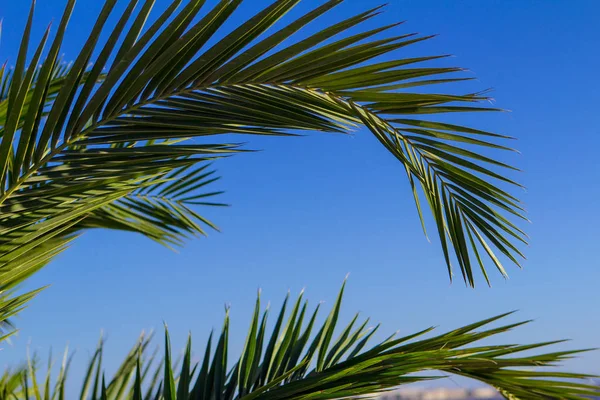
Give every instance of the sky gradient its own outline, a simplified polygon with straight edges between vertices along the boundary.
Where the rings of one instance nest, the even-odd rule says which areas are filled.
[[[520,193],[532,222],[524,226],[531,240],[523,270],[509,266],[510,280],[504,281],[489,262],[493,288],[487,288],[481,278],[476,289],[465,288],[459,277],[450,285],[439,244],[424,239],[403,169],[368,132],[361,130],[350,136],[313,134],[300,138],[246,138],[249,147],[262,152],[239,155],[216,164],[222,178],[214,187],[226,191],[221,200],[233,205],[228,208],[201,210],[223,230],[206,238],[192,240],[176,254],[140,236],[110,231],[87,232],[56,260],[27,283],[27,289],[52,284],[16,321],[21,333],[1,351],[0,367],[24,359],[27,342],[44,356],[51,346],[57,351],[67,344],[78,351],[74,366],[87,361],[102,328],[108,338],[106,359],[109,369],[124,355],[142,329],[161,328],[163,319],[169,323],[174,348],[181,348],[188,331],[192,330],[198,353],[211,328],[221,325],[224,303],[232,305],[232,351],[241,349],[257,288],[262,288],[264,300],[279,304],[288,289],[294,294],[306,287],[309,301],[331,303],[345,275],[350,274],[343,315],[347,318],[356,311],[382,324],[382,334],[399,330],[406,334],[435,324],[444,330],[510,310],[521,310],[511,321],[535,318],[535,322],[504,336],[504,342],[529,342],[568,338],[573,341],[555,348],[584,348],[600,346],[600,262],[597,255],[600,235],[600,182],[598,109],[600,103],[599,1],[414,1],[390,0],[385,12],[365,28],[406,20],[396,31],[441,35],[436,38],[399,52],[398,56],[454,54],[441,64],[468,68],[477,79],[457,91],[492,89],[496,105],[512,112],[452,117],[452,121],[515,137],[521,154],[501,156],[523,170],[516,178],[528,188]],[[0,5],[0,18],[4,18],[0,43],[0,61],[14,62],[29,5],[24,1],[3,1]],[[79,0],[63,48],[64,60],[74,60],[99,10],[99,1]],[[39,38],[48,21],[58,22],[65,0],[38,0],[33,38]],[[594,352],[566,364],[573,370],[600,374],[600,352]],[[370,1],[348,0],[331,18],[340,19],[370,7]],[[269,1],[253,0],[245,3],[228,26],[234,25]],[[306,0],[293,11],[294,17],[321,2]],[[301,37],[330,22],[327,17],[319,19]],[[162,10],[167,1],[158,0],[156,10]],[[74,382],[85,372],[73,370]]]

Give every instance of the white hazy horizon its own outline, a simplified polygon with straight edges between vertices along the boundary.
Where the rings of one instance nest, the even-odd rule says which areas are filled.
[[[471,400],[498,400],[502,398],[494,388],[475,388],[471,389],[457,388],[403,388],[382,395],[379,399],[386,400]]]

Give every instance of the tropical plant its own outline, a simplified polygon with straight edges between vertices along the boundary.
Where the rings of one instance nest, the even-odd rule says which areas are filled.
[[[518,242],[525,243],[525,235],[514,222],[524,217],[518,200],[507,191],[517,184],[506,177],[505,170],[514,168],[486,155],[488,150],[511,150],[500,143],[506,136],[440,121],[428,115],[496,110],[480,104],[489,99],[481,93],[458,94],[430,93],[438,85],[466,80],[455,67],[425,67],[421,64],[445,56],[430,56],[377,61],[379,57],[430,38],[413,34],[382,36],[398,24],[350,34],[349,30],[381,13],[379,6],[328,26],[305,38],[294,42],[292,35],[340,4],[342,0],[330,0],[272,33],[269,29],[300,0],[278,0],[224,36],[220,31],[242,0],[222,0],[202,14],[204,0],[175,1],[153,19],[149,17],[155,0],[129,0],[112,29],[107,24],[117,0],[106,1],[81,51],[72,64],[64,65],[58,57],[75,1],[69,0],[52,40],[49,27],[37,45],[30,48],[34,6],[30,11],[14,68],[0,67],[0,318],[11,335],[8,320],[38,292],[14,295],[16,286],[49,262],[86,228],[110,228],[138,232],[168,246],[216,226],[196,212],[196,206],[219,205],[210,199],[220,192],[204,190],[214,179],[209,162],[245,150],[239,143],[217,140],[222,134],[292,136],[304,131],[346,133],[362,125],[399,161],[411,187],[423,228],[425,224],[419,198],[424,196],[432,213],[450,276],[452,272],[451,260],[454,254],[466,285],[475,285],[474,266],[478,266],[489,284],[481,253],[485,253],[504,276],[501,257],[518,264]],[[288,349],[268,361],[267,376],[255,376],[261,363],[261,351],[245,349],[238,368],[228,372],[223,364],[225,344],[219,344],[207,376],[195,382],[217,399],[229,396],[289,396],[281,388],[302,387],[317,376],[319,391],[302,392],[305,397],[357,395],[403,383],[406,373],[424,369],[448,369],[461,358],[463,372],[475,367],[475,355],[494,371],[493,383],[512,392],[545,395],[553,386],[572,396],[587,393],[583,385],[533,380],[524,372],[509,372],[504,383],[496,381],[507,371],[490,363],[510,367],[557,361],[562,354],[505,362],[495,358],[511,352],[512,346],[466,351],[457,348],[481,337],[468,327],[442,337],[426,345],[400,346],[400,342],[388,341],[363,354],[354,332],[329,349],[335,320],[329,319],[309,349],[317,359],[314,373],[307,373],[310,362],[302,364],[300,341],[309,341],[297,325],[276,347]],[[173,398],[174,389],[169,352],[166,358],[165,398]],[[194,375],[184,361],[181,398],[186,398],[186,386]],[[15,373],[7,373],[2,381],[10,394],[15,387]],[[360,347],[346,362],[339,361],[354,343]],[[129,359],[129,375],[140,344]],[[130,395],[141,398],[140,384]],[[21,393],[30,394],[26,378]]]
[[[197,143],[197,139],[215,139],[219,134],[292,135],[300,131],[345,132],[362,123],[401,163],[411,184],[420,215],[419,186],[433,213],[449,271],[452,248],[466,283],[474,285],[473,260],[486,276],[479,250],[488,254],[502,274],[506,273],[492,247],[517,264],[520,253],[514,241],[525,241],[524,235],[507,216],[523,217],[518,200],[490,180],[512,183],[504,174],[491,169],[511,167],[466,147],[508,149],[494,142],[505,137],[470,128],[443,123],[423,117],[433,114],[493,110],[476,104],[489,99],[481,94],[434,94],[413,92],[409,89],[469,79],[453,76],[462,68],[420,67],[421,63],[443,57],[395,58],[391,61],[370,62],[377,57],[428,39],[411,33],[377,38],[397,24],[349,35],[343,33],[380,13],[380,6],[331,25],[302,40],[288,43],[295,32],[340,4],[342,0],[330,0],[269,35],[269,28],[299,2],[295,0],[278,0],[210,46],[209,42],[240,4],[242,0],[222,0],[200,17],[203,0],[192,0],[178,10],[180,1],[175,1],[145,29],[154,1],[147,0],[136,10],[137,0],[130,0],[103,45],[98,42],[117,0],[107,0],[80,54],[68,68],[60,67],[58,56],[75,0],[69,0],[52,41],[49,27],[34,50],[27,68],[34,7],[30,12],[14,69],[10,73],[3,67],[0,115],[0,204],[2,283],[6,286],[39,268],[85,227],[105,227],[137,231],[164,243],[177,242],[184,234],[202,232],[202,222],[213,226],[190,208],[216,193],[197,193],[208,179],[202,169],[207,161],[240,151],[239,143]],[[447,78],[430,79],[437,75],[453,75]]]
[[[319,305],[311,312],[301,292],[288,313],[289,293],[284,301],[270,335],[267,331],[268,311],[261,312],[260,294],[257,300],[243,350],[239,358],[232,359],[228,350],[229,316],[227,311],[221,332],[217,335],[210,334],[204,352],[198,357],[193,357],[190,335],[182,359],[174,362],[168,331],[165,327],[165,358],[158,359],[155,352],[149,352],[152,335],[142,335],[118,368],[112,379],[107,380],[102,372],[102,359],[104,344],[101,340],[87,367],[80,393],[80,399],[190,399],[252,400],[336,399],[376,394],[404,384],[440,378],[446,373],[468,377],[493,386],[509,399],[582,399],[595,394],[596,387],[582,382],[586,375],[556,372],[544,368],[571,357],[577,350],[523,356],[519,354],[557,343],[550,342],[527,345],[482,345],[480,341],[506,332],[528,321],[493,327],[489,326],[509,315],[504,314],[468,325],[440,335],[424,338],[434,327],[403,337],[392,336],[372,346],[368,345],[380,325],[370,329],[367,320],[361,322],[357,313],[347,325],[340,325],[339,320],[343,291],[343,286],[329,314],[320,326],[316,321]],[[48,371],[44,380],[38,383],[35,358],[17,373],[10,375],[11,390],[16,399],[64,399],[70,359],[66,352],[57,380],[53,385]],[[429,372],[427,376],[414,373]]]
[[[217,191],[201,191],[213,179],[206,162],[241,150],[237,143],[200,144],[189,139],[215,138],[217,134],[292,135],[300,131],[344,132],[361,123],[400,161],[407,174],[422,219],[418,186],[431,207],[450,273],[450,253],[453,248],[466,283],[475,285],[471,260],[474,256],[488,280],[479,252],[483,249],[504,275],[504,269],[492,249],[494,245],[508,258],[517,262],[515,240],[524,241],[523,233],[502,213],[522,217],[517,200],[486,178],[508,180],[488,166],[510,167],[457,144],[506,149],[492,142],[503,136],[418,117],[425,115],[452,112],[491,110],[470,105],[488,99],[478,94],[460,95],[413,93],[408,89],[464,80],[464,76],[430,80],[430,76],[456,74],[461,68],[411,67],[442,56],[397,59],[370,63],[374,58],[427,39],[413,34],[375,38],[395,26],[387,26],[347,36],[343,33],[378,15],[379,6],[329,26],[301,41],[287,43],[295,32],[340,4],[339,0],[329,1],[262,39],[272,25],[299,1],[277,1],[209,47],[208,43],[242,1],[222,1],[198,19],[204,0],[191,0],[178,11],[179,1],[175,1],[144,29],[155,0],[146,0],[136,11],[137,0],[130,1],[103,45],[98,42],[117,0],[107,0],[83,48],[72,64],[64,67],[58,56],[75,1],[69,0],[52,41],[48,27],[27,63],[34,8],[32,4],[14,69],[0,67],[0,289],[4,294],[59,254],[83,228],[103,227],[136,231],[165,244],[177,244],[188,234],[204,233],[203,225],[215,227],[192,208],[208,204]],[[97,49],[98,55],[90,66],[90,60]]]

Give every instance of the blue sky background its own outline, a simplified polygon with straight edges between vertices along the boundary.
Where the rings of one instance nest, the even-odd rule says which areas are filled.
[[[250,311],[258,288],[263,288],[263,298],[278,304],[289,288],[294,294],[306,286],[309,300],[331,303],[345,275],[351,272],[344,310],[346,319],[356,310],[382,324],[382,333],[397,331],[408,333],[432,325],[448,329],[512,309],[522,310],[512,320],[533,318],[537,321],[505,336],[504,342],[528,342],[567,338],[574,340],[556,349],[600,346],[600,264],[597,253],[600,235],[598,206],[600,166],[597,156],[600,134],[597,118],[600,105],[599,1],[414,1],[390,0],[385,13],[364,28],[405,20],[398,32],[440,33],[439,37],[397,53],[403,56],[453,53],[456,57],[441,63],[469,68],[479,80],[461,87],[460,92],[492,87],[496,105],[513,112],[456,117],[452,120],[516,137],[521,155],[502,155],[525,171],[517,177],[528,189],[521,194],[533,223],[525,227],[531,238],[524,271],[511,266],[509,282],[493,272],[493,288],[466,289],[460,279],[450,286],[439,246],[423,237],[403,169],[366,130],[350,136],[313,134],[303,138],[242,138],[263,152],[236,156],[216,164],[223,179],[214,186],[227,191],[223,198],[232,208],[202,210],[222,228],[222,233],[211,233],[209,238],[191,241],[177,254],[138,236],[110,231],[86,232],[70,249],[26,284],[30,288],[52,284],[16,321],[22,332],[1,351],[0,366],[24,359],[27,343],[43,355],[68,343],[78,351],[73,367],[82,366],[93,349],[102,328],[108,337],[106,361],[109,372],[133,343],[142,329],[161,328],[163,319],[169,323],[174,348],[182,348],[188,330],[193,332],[198,354],[211,328],[220,326],[225,302],[232,305],[233,350],[241,350]],[[0,57],[14,62],[29,2],[2,1],[0,7],[3,22]],[[100,8],[100,1],[79,0],[63,49],[65,60],[74,60]],[[65,0],[38,0],[35,37],[39,37],[48,20],[58,22]],[[307,35],[331,22],[370,7],[371,1],[351,0],[298,36]],[[566,364],[577,371],[600,373],[600,352],[593,352]],[[228,26],[234,26],[267,1],[252,0],[245,3]],[[291,13],[297,16],[320,2],[307,0]],[[73,382],[85,373],[73,368]],[[168,1],[158,0],[157,11]]]

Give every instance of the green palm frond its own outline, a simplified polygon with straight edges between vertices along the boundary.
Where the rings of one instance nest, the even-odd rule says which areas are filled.
[[[11,318],[17,314],[25,308],[27,302],[28,302],[38,294],[42,289],[31,291],[23,294],[15,295],[14,290],[0,290],[0,343],[10,340],[10,337],[16,333],[14,325],[11,321]]]
[[[211,201],[211,198],[223,192],[206,191],[202,189],[219,179],[215,174],[215,170],[208,170],[210,163],[195,168],[191,165],[180,167],[175,169],[159,182],[157,177],[151,178],[146,182],[147,186],[137,189],[116,201],[93,212],[84,219],[81,226],[85,228],[99,227],[116,229],[141,233],[158,242],[167,245],[181,245],[182,238],[199,233],[205,235],[205,227],[219,230],[214,224],[194,211],[194,206],[202,205],[219,206],[226,206],[226,204]]]
[[[387,391],[404,384],[443,377],[448,374],[465,376],[497,388],[506,398],[523,399],[585,399],[596,394],[600,388],[588,383],[591,376],[557,371],[554,366],[580,352],[566,351],[534,354],[530,352],[559,342],[549,342],[526,345],[482,345],[481,341],[504,333],[526,323],[522,322],[491,326],[507,317],[510,313],[490,318],[432,337],[433,327],[404,337],[391,336],[375,344],[370,344],[378,327],[368,328],[368,320],[360,322],[358,314],[346,325],[339,322],[343,287],[330,312],[321,325],[316,322],[319,306],[311,312],[302,294],[292,304],[288,294],[279,312],[271,334],[267,333],[268,311],[261,312],[260,295],[256,302],[244,348],[239,358],[232,358],[228,348],[230,322],[227,314],[220,333],[209,336],[205,349],[199,354],[192,354],[192,340],[190,335],[179,368],[173,360],[168,331],[165,332],[165,351],[163,359],[148,351],[151,337],[143,335],[127,355],[111,381],[104,380],[102,357],[104,346],[102,340],[86,368],[79,399],[170,399],[272,400],[357,398]],[[64,367],[55,385],[58,391],[64,388],[68,368]],[[35,382],[28,382],[30,398],[44,390]],[[37,371],[25,371],[30,379]],[[50,391],[48,396],[37,397],[44,400],[54,395]]]
[[[74,2],[69,0],[53,40],[47,32],[37,46],[29,66],[41,64],[39,69],[26,68],[25,56],[29,52],[32,9],[8,89],[0,153],[0,224],[10,223],[10,209],[19,210],[19,217],[37,220],[50,210],[92,188],[102,192],[116,183],[125,184],[151,176],[161,179],[183,168],[201,168],[209,161],[240,150],[218,141],[197,143],[224,134],[284,136],[306,131],[346,133],[358,126],[365,126],[400,163],[407,174],[422,219],[420,196],[425,198],[431,209],[451,276],[453,252],[467,285],[475,285],[474,268],[480,268],[489,282],[483,262],[485,253],[504,276],[503,258],[519,264],[520,246],[527,239],[515,221],[525,218],[519,202],[509,191],[517,184],[505,177],[512,167],[486,155],[491,150],[506,151],[505,136],[438,121],[438,114],[495,110],[481,104],[489,99],[484,94],[427,93],[443,83],[465,81],[460,68],[422,66],[443,56],[401,58],[396,51],[431,38],[414,34],[390,34],[397,24],[349,34],[350,30],[381,13],[380,6],[334,23],[299,41],[292,36],[319,17],[330,16],[342,0],[329,0],[274,32],[270,27],[294,7],[299,0],[278,0],[227,34],[220,31],[242,0],[223,0],[204,12],[204,0],[176,1],[159,14],[151,25],[144,27],[155,0],[130,0],[112,30],[106,24],[117,0],[107,0],[80,53],[64,73],[61,86],[48,105],[53,72]],[[160,202],[133,194],[95,212],[73,229],[101,226],[137,231],[166,244],[174,244],[190,234],[203,232],[208,223],[186,204],[171,198]],[[377,61],[383,55],[391,55],[391,61]],[[104,43],[99,40],[103,32],[110,33]],[[192,140],[181,145],[180,139]],[[190,193],[205,195],[193,189]]]
[[[6,63],[0,67],[0,136],[3,135],[8,109],[8,100],[14,74],[14,69],[7,69]],[[69,66],[57,60],[57,62],[53,68],[50,78],[50,82],[45,95],[45,102],[44,106],[50,106],[61,88]],[[25,95],[23,108],[18,125],[18,130],[23,127],[29,106],[34,92],[31,90]],[[30,65],[30,68],[35,68],[33,79],[35,82],[41,69],[36,66]]]

